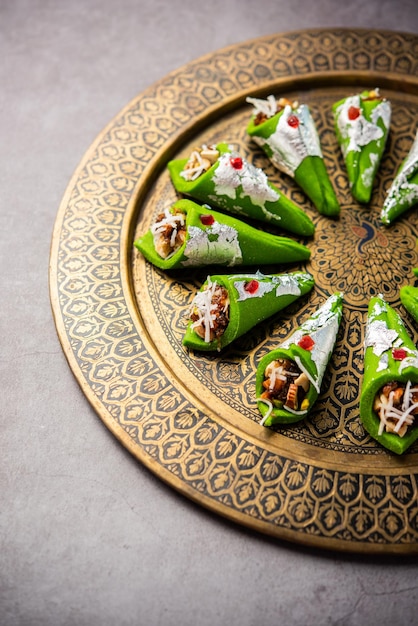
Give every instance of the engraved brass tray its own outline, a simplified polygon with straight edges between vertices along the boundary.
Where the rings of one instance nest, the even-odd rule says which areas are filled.
[[[108,428],[136,458],[172,487],[208,509],[255,530],[277,538],[320,548],[373,553],[418,553],[418,444],[399,458],[379,446],[363,431],[358,410],[367,304],[371,296],[380,292],[401,314],[414,340],[418,336],[399,300],[399,287],[414,280],[412,270],[417,264],[418,213],[411,211],[390,228],[380,226],[379,215],[384,195],[415,134],[418,117],[418,35],[345,29],[319,29],[263,37],[223,49],[192,62],[167,76],[132,100],[109,124],[86,153],[69,184],[56,219],[50,259],[50,294],[61,346],[84,393]],[[264,273],[308,269],[317,280],[313,292],[216,355],[189,353],[181,346],[188,306],[195,292],[212,269],[161,272],[150,265],[133,249],[133,239],[150,227],[156,213],[177,199],[165,167],[170,158],[186,156],[192,146],[228,140],[260,167],[311,216],[317,226],[314,238],[304,241],[313,252],[307,265],[259,267]],[[261,428],[255,400],[255,370],[259,359],[337,289],[345,293],[344,314],[336,348],[325,378],[322,393],[309,419],[291,427],[274,430]],[[321,217],[289,178],[278,173],[244,133],[252,108],[244,101],[247,96],[266,97],[271,93],[310,104],[320,137],[326,165],[342,206],[339,221]],[[330,104],[346,95],[377,86],[391,100],[393,109],[391,133],[369,206],[360,206],[352,198],[334,131]]]

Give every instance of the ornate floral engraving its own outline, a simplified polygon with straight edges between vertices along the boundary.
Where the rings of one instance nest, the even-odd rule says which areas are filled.
[[[418,264],[416,247],[418,220],[413,214],[387,231],[378,224],[377,209],[415,129],[417,116],[418,44],[417,36],[364,31],[322,30],[271,36],[230,47],[196,61],[170,74],[133,100],[105,129],[85,156],[67,190],[57,218],[51,254],[51,296],[58,333],[71,366],[84,391],[104,422],[133,454],[175,488],[212,509],[239,522],[272,535],[311,545],[345,550],[407,552],[418,550],[417,464],[413,462],[418,449],[411,450],[412,463],[399,465],[366,436],[358,419],[358,396],[362,373],[362,343],[367,299],[380,289],[392,303],[398,304],[398,287],[411,279],[411,268]],[[306,207],[318,227],[312,243],[312,261],[305,267],[316,276],[316,293],[240,340],[221,357],[187,354],[180,344],[185,326],[184,310],[206,273],[199,271],[167,276],[144,263],[122,245],[132,242],[132,228],[143,229],[158,209],[176,199],[163,167],[168,159],[208,133],[214,141],[226,139],[236,144],[296,202]],[[324,296],[339,288],[346,294],[344,321],[324,389],[310,420],[264,440],[259,433],[254,402],[253,377],[257,361],[273,345],[288,334]],[[267,89],[299,97],[312,104],[325,159],[342,206],[341,219],[332,223],[316,215],[290,179],[278,176],[245,136],[245,96],[265,94]],[[329,108],[334,96],[349,92],[353,84],[364,86],[365,73],[390,93],[397,115],[369,208],[353,204],[336,145]],[[195,385],[206,395],[198,400],[192,393]],[[326,73],[333,72],[332,84]]]

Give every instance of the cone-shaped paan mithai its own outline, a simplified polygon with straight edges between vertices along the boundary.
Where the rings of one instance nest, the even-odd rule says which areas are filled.
[[[360,397],[360,418],[366,431],[383,446],[398,454],[404,453],[418,437],[418,430],[415,416],[418,411],[418,353],[414,344],[406,329],[402,319],[395,309],[388,305],[381,295],[370,299],[365,337],[364,374]]]
[[[309,259],[310,253],[309,248],[289,238],[275,235],[261,231],[235,218],[212,210],[208,207],[198,205],[190,200],[185,199],[177,201],[174,205],[157,216],[156,221],[146,233],[134,241],[135,246],[149,262],[163,270],[214,265],[229,267],[240,265],[259,265],[277,263],[291,263]]]
[[[258,272],[254,274],[216,275],[209,276],[195,296],[190,308],[190,317],[183,344],[189,348],[204,351],[219,351],[239,337],[243,335],[262,321],[270,317],[310,291],[314,284],[313,277],[308,273],[301,272],[267,275]]]
[[[202,146],[193,150],[189,158],[172,160],[167,165],[175,189],[180,193],[230,213],[270,223],[295,234],[303,236],[312,236],[316,227],[304,211],[287,197],[269,180],[264,172],[250,163],[224,142],[211,146]]]
[[[391,103],[386,99],[381,97],[378,88],[341,99],[332,106],[335,120],[335,131],[344,159],[349,183],[353,197],[360,203],[369,203],[375,178],[385,147],[390,127],[391,113]]]
[[[298,185],[310,199],[320,214],[330,217],[337,217],[340,212],[340,206],[330,180],[324,161],[319,139],[315,125],[308,106],[304,104],[293,103],[286,99],[282,98],[278,100],[272,95],[265,100],[254,98],[247,98],[247,102],[253,105],[254,109],[251,119],[247,127],[247,133],[265,152],[275,167],[293,178]]]
[[[399,168],[395,178],[387,193],[381,212],[381,220],[383,224],[389,225],[402,214],[418,203],[418,132],[417,130],[415,139],[407,156],[402,163]]]
[[[418,287],[411,285],[403,285],[399,291],[400,299],[404,307],[415,322],[418,326]]]
[[[261,360],[257,368],[256,377],[256,396],[259,409],[263,417],[260,423],[265,426],[271,426],[277,424],[288,424],[302,420],[312,408],[319,395],[324,374],[334,349],[342,315],[343,294],[337,292],[328,298],[323,305],[312,314],[307,320],[276,348],[267,353]]]

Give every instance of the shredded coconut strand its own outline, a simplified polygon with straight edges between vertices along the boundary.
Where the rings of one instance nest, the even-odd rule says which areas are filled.
[[[185,214],[180,212],[175,214],[171,213],[169,209],[165,209],[163,215],[165,216],[160,220],[152,225],[150,229],[154,239],[154,244],[156,248],[161,235],[163,235],[168,225],[173,228],[170,238],[170,247],[173,248],[172,252],[164,257],[168,259],[176,253],[175,245],[178,232],[185,224]]]
[[[216,281],[212,282],[208,276],[207,284],[207,288],[197,293],[192,303],[190,310],[199,316],[197,320],[192,325],[193,329],[199,326],[203,325],[205,330],[205,342],[209,344],[211,331],[214,327],[214,322],[216,318],[215,312],[219,305],[212,302],[217,290],[219,287]],[[223,311],[226,311],[228,307],[228,300],[222,308]]]
[[[268,370],[268,374],[270,381],[269,390],[272,391],[275,387],[275,383],[277,379],[281,380],[286,381],[288,376],[297,378],[299,374],[294,372],[290,372],[286,371],[282,365],[275,366],[273,361],[270,365]],[[267,375],[267,370],[266,373]]]
[[[379,412],[380,423],[378,434],[382,435],[387,424],[390,419],[397,420],[396,426],[394,428],[394,432],[398,433],[404,424],[411,425],[414,423],[414,417],[409,414],[418,407],[418,402],[410,404],[412,391],[418,390],[417,388],[411,389],[410,381],[408,381],[409,385],[406,386],[401,410],[393,406],[394,391],[390,391],[388,399],[383,396],[381,398],[382,403]]]
[[[271,414],[273,410],[273,405],[271,401],[267,399],[261,398],[257,398],[257,401],[261,402],[267,405],[268,409],[266,413],[260,421],[259,423],[263,426],[268,418]]]
[[[175,214],[171,213],[169,209],[164,209],[164,218],[151,226],[151,231],[153,235],[161,233],[167,225],[171,225],[177,232],[178,227],[184,225],[185,221],[185,216],[183,213],[179,213]]]
[[[248,97],[246,98],[246,102],[253,105],[254,109],[254,114],[256,115],[259,113],[265,114],[269,118],[274,116],[276,112],[277,106],[276,100],[273,95],[269,95],[266,100],[256,98]]]
[[[411,382],[409,379],[406,384],[403,398],[402,409],[403,411],[407,410],[407,409],[411,402],[411,394],[410,390],[411,386]]]
[[[195,149],[191,154],[185,168],[179,174],[187,181],[193,181],[202,175],[207,169],[207,160],[204,160],[199,151]],[[189,163],[193,163],[197,161],[197,165],[193,166],[188,165]],[[204,145],[203,148],[207,148]]]

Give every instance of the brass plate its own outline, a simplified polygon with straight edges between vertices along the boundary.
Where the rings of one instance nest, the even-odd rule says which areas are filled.
[[[319,29],[268,36],[236,45],[196,60],[167,76],[134,99],[115,117],[86,153],[69,184],[56,219],[50,259],[50,294],[56,324],[62,347],[81,388],[101,419],[126,448],[165,482],[198,503],[245,526],[281,539],[321,548],[372,553],[418,553],[418,445],[400,459],[380,447],[365,434],[359,420],[358,401],[362,370],[362,343],[369,296],[380,292],[401,312],[414,339],[417,335],[399,302],[399,286],[413,281],[412,268],[418,265],[417,248],[418,216],[412,211],[390,228],[379,225],[380,209],[385,192],[414,135],[418,117],[418,36],[406,34],[344,29]],[[208,271],[160,273],[132,250],[134,237],[149,227],[157,211],[177,199],[164,166],[170,158],[186,155],[190,146],[224,139],[236,145],[310,214],[317,226],[315,238],[307,242],[312,250],[311,262],[303,266],[316,276],[315,291],[219,355],[188,354],[181,345],[188,304]],[[311,418],[290,428],[272,430],[261,428],[254,398],[254,374],[259,358],[337,289],[345,292],[344,316],[336,349],[319,399]],[[289,178],[279,175],[246,136],[245,129],[251,111],[246,96],[265,97],[272,92],[310,104],[318,128],[326,162],[341,203],[341,219],[334,221],[319,216]],[[392,131],[369,207],[360,207],[351,197],[332,126],[331,103],[366,87],[379,87],[393,104]],[[286,271],[297,267],[273,266],[262,271]]]

